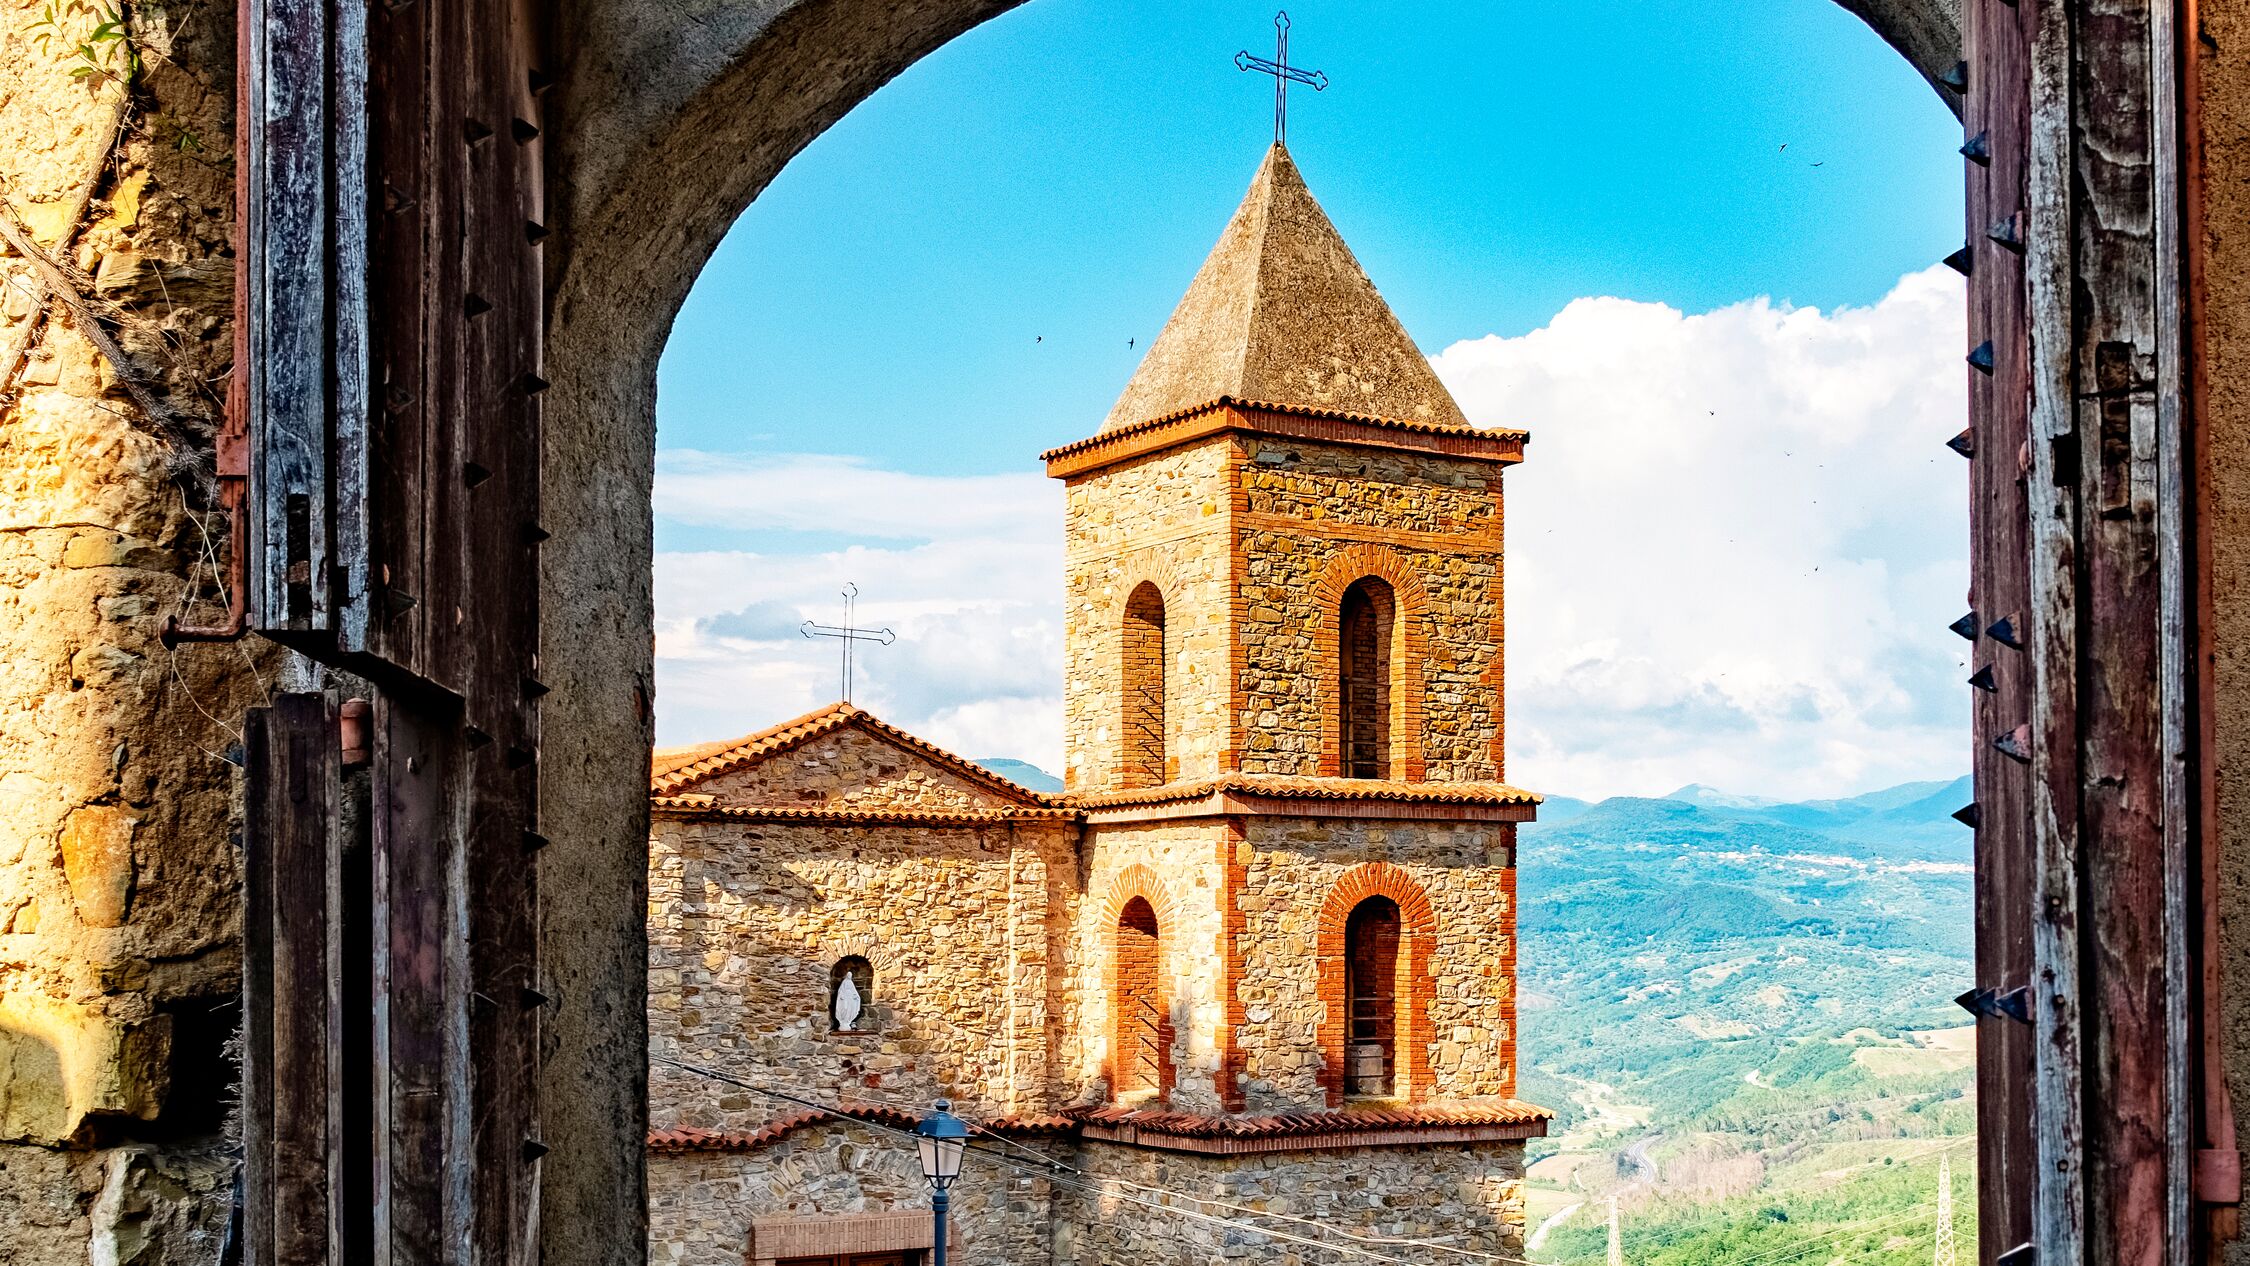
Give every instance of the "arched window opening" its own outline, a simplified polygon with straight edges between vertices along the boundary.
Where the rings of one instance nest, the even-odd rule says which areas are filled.
[[[1119,1098],[1145,1092],[1162,1092],[1168,1067],[1171,1029],[1161,988],[1161,936],[1155,912],[1146,898],[1134,897],[1121,909],[1115,931],[1111,1003],[1113,1096]]]
[[[866,958],[854,955],[842,958],[832,967],[828,993],[829,1015],[833,1030],[839,1032],[869,1032],[877,1028],[874,1013],[874,975],[871,963]]]
[[[1399,906],[1388,897],[1370,896],[1353,909],[1346,924],[1345,949],[1347,1019],[1345,1062],[1347,1095],[1391,1097],[1397,1094],[1396,1059],[1398,1016],[1401,922]]]
[[[1340,772],[1344,777],[1374,779],[1390,776],[1392,689],[1391,657],[1395,602],[1391,586],[1377,577],[1366,577],[1353,584],[1344,594],[1339,615],[1339,739],[1341,746]]]
[[[1167,671],[1166,616],[1163,596],[1153,583],[1143,582],[1129,595],[1125,610],[1123,649],[1123,720],[1124,758],[1121,781],[1125,787],[1156,786],[1169,780],[1166,744],[1166,681]]]

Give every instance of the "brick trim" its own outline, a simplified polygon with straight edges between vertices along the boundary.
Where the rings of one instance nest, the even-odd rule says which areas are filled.
[[[1240,896],[1248,885],[1247,871],[1251,853],[1246,822],[1241,817],[1229,817],[1219,835],[1217,859],[1222,877],[1221,906],[1222,931],[1219,990],[1224,1012],[1218,1037],[1219,1075],[1218,1093],[1223,1111],[1240,1113],[1246,1106],[1246,1063],[1238,1037],[1247,1023],[1247,1005],[1240,992],[1247,973],[1242,958],[1242,942],[1248,930]]]
[[[1418,571],[1403,554],[1383,545],[1355,542],[1331,557],[1311,597],[1314,609],[1312,663],[1320,666],[1315,701],[1320,718],[1321,736],[1318,772],[1321,777],[1342,776],[1340,711],[1342,659],[1339,644],[1342,602],[1350,588],[1364,579],[1377,578],[1390,587],[1393,606],[1390,657],[1390,777],[1402,781],[1421,781],[1426,775],[1424,681],[1427,646],[1428,594]]]
[[[1171,991],[1168,987],[1168,928],[1177,933],[1177,907],[1169,888],[1147,866],[1135,863],[1116,873],[1106,886],[1100,931],[1107,954],[1103,977],[1108,1029],[1103,1075],[1114,1101],[1119,1093],[1121,1071],[1125,1066],[1125,1026],[1119,1013],[1120,971],[1124,969],[1119,928],[1129,905],[1138,900],[1147,903],[1156,924],[1154,1003],[1158,1016],[1156,1097],[1167,1100],[1175,1084],[1172,1049],[1177,1037],[1170,1015]]]
[[[808,1257],[832,1257],[894,1252],[917,1252],[934,1247],[934,1225],[928,1212],[914,1208],[835,1215],[765,1215],[752,1219],[750,1266],[769,1266],[781,1260]],[[958,1232],[953,1230],[948,1239],[949,1248],[958,1244]]]
[[[1410,1101],[1431,1099],[1433,1087],[1428,1058],[1432,1035],[1428,1016],[1435,990],[1430,964],[1438,933],[1434,909],[1420,884],[1404,869],[1386,861],[1360,864],[1339,877],[1322,907],[1317,941],[1318,991],[1325,1010],[1319,1026],[1320,1078],[1330,1108],[1343,1106],[1348,1002],[1346,995],[1346,926],[1352,910],[1369,897],[1384,896],[1396,904],[1400,912],[1401,952],[1406,961],[1407,986],[1398,999],[1400,1013],[1395,1028],[1399,1078],[1405,1086],[1395,1088],[1397,1098]]]
[[[1503,1093],[1512,1096],[1518,1092],[1519,1084],[1517,1059],[1519,1047],[1517,991],[1518,935],[1518,878],[1515,828],[1512,824],[1501,828],[1507,844],[1502,883],[1506,909],[1501,918],[1505,946],[1499,966],[1500,980],[1505,981],[1506,995],[1499,1003],[1499,1015],[1506,1025],[1506,1036],[1501,1046],[1506,1069]]]
[[[1155,590],[1164,623],[1159,667],[1164,677],[1163,777],[1157,786],[1178,778],[1179,753],[1176,738],[1183,718],[1178,696],[1177,653],[1185,626],[1180,604],[1186,590],[1168,553],[1137,548],[1127,560],[1120,560],[1120,579],[1102,615],[1105,625],[1106,662],[1102,666],[1115,724],[1115,740],[1103,757],[1108,786],[1121,788],[1150,785],[1140,781],[1132,770],[1128,711],[1131,680],[1129,661],[1135,653],[1128,628],[1133,599],[1145,585]]]

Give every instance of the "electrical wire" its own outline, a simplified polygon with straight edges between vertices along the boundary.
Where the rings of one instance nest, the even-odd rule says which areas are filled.
[[[1028,1161],[1012,1159],[1005,1153],[977,1146],[964,1149],[1004,1167],[1044,1177],[1054,1185],[1310,1247],[1403,1266],[1422,1266],[1363,1248],[1323,1242],[1230,1218],[1112,1192],[1107,1187],[1115,1185],[1257,1217],[1301,1224],[1360,1245],[1434,1250],[1509,1266],[1540,1266],[1532,1260],[1459,1247],[1430,1240],[1359,1235],[1331,1224],[1237,1205],[1180,1191],[1089,1172],[965,1119],[970,1129],[1035,1159]],[[1926,1210],[1912,1209],[1842,1224],[1731,1262],[1727,1266],[1783,1266],[1840,1235],[1862,1233],[1911,1223],[1932,1215]],[[883,1132],[914,1139],[921,1137],[911,1130],[859,1118],[820,1101],[763,1086],[687,1062],[652,1054],[653,1061]],[[919,1106],[871,1095],[871,1104],[902,1111],[920,1111]],[[1957,1150],[1966,1142],[1939,1149],[1940,1154]],[[1064,1172],[1084,1181],[1061,1176]]]
[[[1360,1243],[1395,1248],[1422,1248],[1480,1260],[1530,1265],[1523,1259],[1505,1257],[1425,1238],[1363,1235],[1317,1220],[1264,1210],[1163,1187],[1149,1185],[1110,1175],[1094,1174],[965,1118],[961,1120],[971,1129],[1025,1155],[1052,1171],[1064,1171],[1091,1182],[1110,1183],[1158,1195],[1171,1196],[1246,1216],[1299,1224]],[[911,1113],[921,1111],[921,1105],[878,1095],[867,1095],[865,1101]]]
[[[1006,1153],[978,1147],[964,1149],[1005,1167],[1043,1177],[1055,1186],[1081,1191],[1108,1200],[1117,1200],[1271,1239],[1398,1266],[1420,1266],[1424,1264],[1348,1244],[1325,1242],[1285,1231],[1109,1190],[1107,1184],[1130,1186],[1201,1203],[1201,1197],[1164,1188],[1151,1188],[1099,1175],[1084,1175],[1089,1181],[1082,1182],[1056,1175],[1053,1160],[1035,1164],[1011,1158]],[[814,1100],[762,1086],[668,1057],[652,1055],[651,1060],[884,1132],[912,1139],[921,1137],[910,1130],[853,1117],[832,1106]],[[1507,1266],[1538,1266],[1527,1259],[1463,1249],[1451,1250]],[[1312,1223],[1329,1234],[1360,1239],[1334,1226]],[[1450,1247],[1415,1241],[1417,1247]]]

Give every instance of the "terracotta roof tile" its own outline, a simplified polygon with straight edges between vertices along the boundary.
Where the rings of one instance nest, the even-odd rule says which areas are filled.
[[[1071,1110],[1068,1115],[1082,1124],[1133,1128],[1140,1132],[1192,1138],[1245,1139],[1489,1126],[1520,1126],[1542,1124],[1555,1118],[1553,1111],[1514,1098],[1480,1103],[1427,1103],[1391,1109],[1361,1108],[1255,1116],[1203,1115],[1109,1105]]]
[[[1090,437],[1041,452],[1039,459],[1046,463],[1106,445],[1117,443],[1217,409],[1229,407],[1297,415],[1312,418],[1353,422],[1374,428],[1426,435],[1522,442],[1530,439],[1528,430],[1420,422],[1340,409],[1221,395],[1207,401],[1132,424],[1104,430]]]
[[[653,1153],[746,1152],[774,1143],[801,1129],[832,1118],[841,1118],[911,1131],[919,1119],[914,1113],[890,1106],[843,1103],[833,1111],[807,1109],[790,1112],[749,1131],[726,1131],[686,1128],[651,1131],[646,1138],[647,1150]],[[1005,1116],[982,1122],[982,1128],[999,1133],[1019,1135],[1062,1134],[1076,1130],[1077,1122],[1065,1116]]]
[[[1278,775],[1230,774],[1215,778],[1185,781],[1150,787],[1067,796],[1064,802],[1081,809],[1162,803],[1201,799],[1222,791],[1270,797],[1344,801],[1376,801],[1445,804],[1537,805],[1544,799],[1538,794],[1500,782],[1411,782],[1392,780],[1327,778]]]
[[[1072,821],[1079,815],[1075,809],[1063,807],[1007,807],[995,810],[923,810],[877,806],[857,807],[780,807],[728,805],[711,796],[701,795],[652,796],[651,808],[667,817],[718,818],[735,821],[774,822],[835,825],[892,824],[959,826],[1028,821]]]

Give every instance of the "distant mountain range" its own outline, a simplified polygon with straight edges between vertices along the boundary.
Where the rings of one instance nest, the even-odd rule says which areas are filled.
[[[1951,815],[1974,797],[1969,776],[1955,779],[1911,782],[1849,798],[1786,802],[1729,793],[1698,784],[1689,784],[1659,798],[1616,797],[1596,803],[1550,795],[1538,811],[1541,826],[1572,825],[1589,812],[1603,811],[1596,828],[1605,831],[1630,824],[1665,827],[1776,851],[1840,851],[1849,855],[1944,861],[1968,861],[1973,834]],[[1786,828],[1820,838],[1759,835],[1758,826]],[[1693,813],[1656,806],[1683,805]]]
[[[1010,758],[973,758],[973,763],[1029,790],[1052,793],[1064,791],[1064,784],[1061,779],[1028,762]]]

